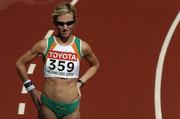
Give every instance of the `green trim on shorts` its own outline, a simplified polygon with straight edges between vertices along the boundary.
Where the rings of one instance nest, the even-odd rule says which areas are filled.
[[[72,113],[78,108],[80,102],[79,99],[75,100],[71,103],[69,103],[57,102],[49,98],[42,94],[41,96],[41,100],[43,104],[53,111],[58,119],[60,118],[64,118],[63,117]]]

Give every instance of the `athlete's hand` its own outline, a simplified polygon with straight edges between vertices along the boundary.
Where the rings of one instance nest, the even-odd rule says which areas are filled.
[[[41,98],[41,92],[36,89],[33,89],[30,93],[30,94],[32,98],[34,103],[38,110],[40,110]]]
[[[77,82],[77,87],[78,91],[79,99],[81,98],[81,89],[80,91],[81,84]]]

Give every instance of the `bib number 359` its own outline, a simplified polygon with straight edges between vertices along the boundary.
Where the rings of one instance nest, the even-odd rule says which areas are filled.
[[[65,69],[66,66],[67,68],[67,72],[72,72],[74,68],[74,63],[72,62],[68,62],[67,65],[65,61],[59,61],[52,59],[50,59],[50,63],[49,66],[50,64],[49,69],[53,70],[57,68],[58,71],[64,71]],[[59,63],[58,64],[58,65],[55,64]]]

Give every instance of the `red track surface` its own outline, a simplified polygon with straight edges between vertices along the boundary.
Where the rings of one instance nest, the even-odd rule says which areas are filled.
[[[154,102],[154,88],[156,67],[160,51],[161,48],[167,33],[180,8],[180,0],[136,0],[132,1],[128,0],[80,0],[77,6],[79,21],[75,33],[83,39],[89,42],[100,61],[101,65],[101,68],[95,77],[91,80],[83,87],[82,92],[81,111],[82,119],[155,119]],[[58,0],[48,0],[52,2],[45,4],[44,0],[34,0],[34,4],[27,3],[23,0],[13,0],[17,3],[10,4],[3,0],[0,7],[8,5],[8,7],[0,10],[0,20],[1,56],[1,60],[0,64],[1,68],[1,76],[0,91],[1,95],[0,102],[0,119],[36,119],[37,111],[29,96],[21,94],[22,85],[16,73],[14,64],[17,58],[28,49],[31,48],[34,43],[43,38],[47,31],[55,28],[51,22],[51,13]],[[164,119],[180,119],[180,95],[179,91],[180,77],[180,24],[176,29],[169,47],[165,61],[162,83],[162,111]],[[33,62],[39,65],[36,67],[34,75],[30,76],[40,90],[41,87],[42,79],[42,68],[41,57]],[[25,115],[17,115],[18,105],[21,102],[25,102],[26,106]],[[82,69],[82,74],[86,67],[85,62],[83,62]]]

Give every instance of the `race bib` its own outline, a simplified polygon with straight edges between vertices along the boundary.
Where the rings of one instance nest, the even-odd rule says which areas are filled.
[[[77,54],[69,52],[61,52],[53,51],[49,51],[47,58],[46,65],[46,72],[48,75],[52,75],[57,77],[72,78],[77,78],[77,77],[79,74],[79,62],[77,58]]]

